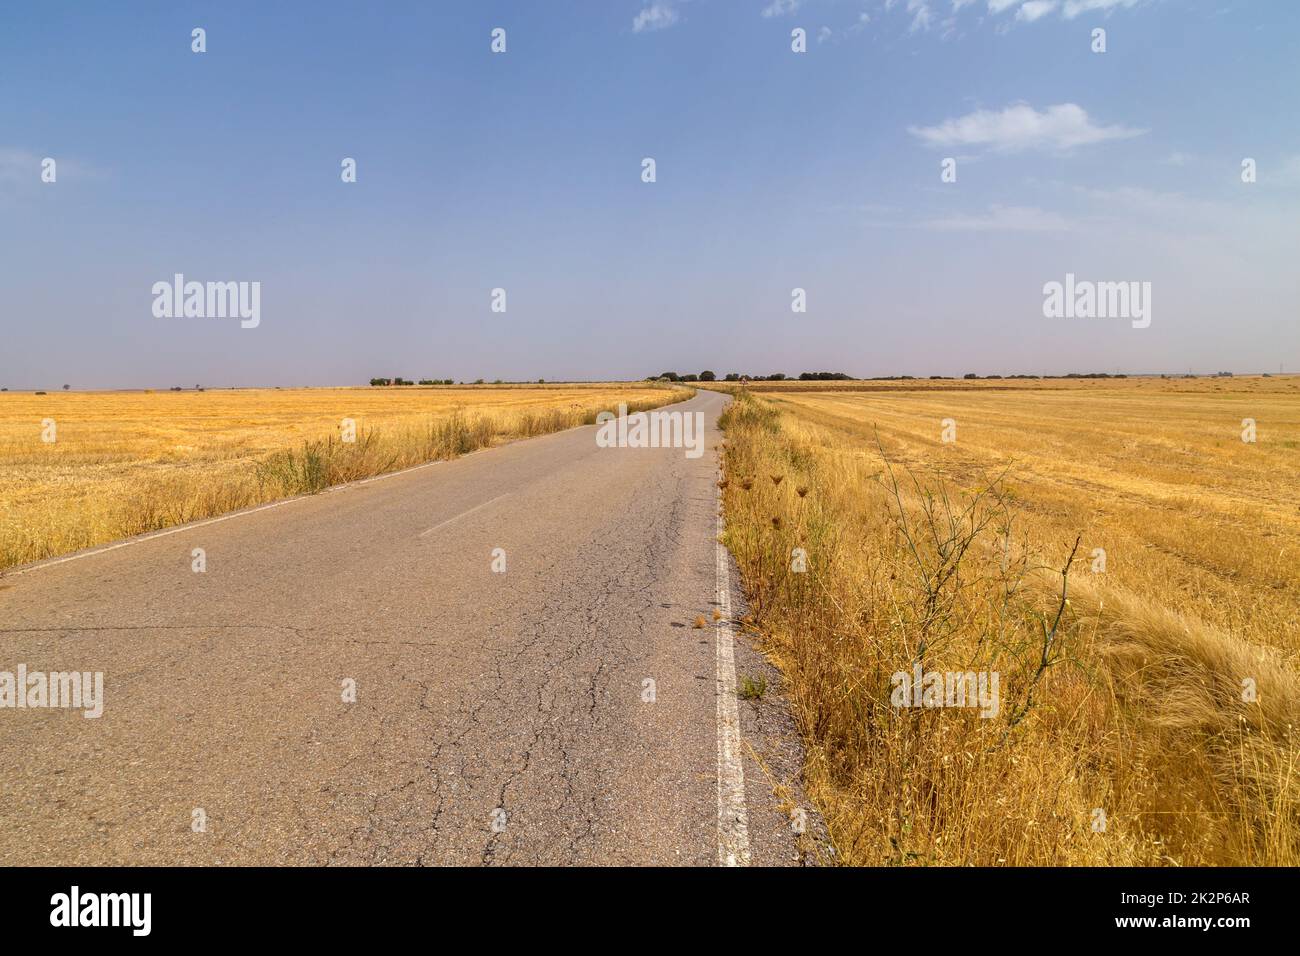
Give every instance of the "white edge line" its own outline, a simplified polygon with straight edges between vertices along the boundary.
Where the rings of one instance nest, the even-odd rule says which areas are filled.
[[[441,459],[425,462],[396,471],[330,486],[315,494],[300,495],[236,511],[223,515],[132,537],[112,544],[7,569],[0,569],[0,578],[18,576],[38,570],[132,546],[162,537],[279,507],[298,501],[396,477],[426,468],[464,459],[478,453],[594,426],[590,425],[579,425],[531,438],[515,439],[504,443],[474,450],[451,459]],[[700,392],[696,388],[684,399],[668,403],[672,405],[689,401]]]
[[[245,515],[254,515],[261,511],[265,511],[308,498],[316,498],[332,492],[343,492],[357,485],[367,485],[375,481],[381,481],[400,475],[404,475],[440,464],[454,462],[485,451],[489,451],[510,445],[520,445],[524,442],[550,437],[554,434],[563,434],[567,432],[575,432],[581,428],[594,428],[594,425],[573,425],[573,428],[563,428],[556,432],[549,432],[526,438],[516,438],[501,445],[492,445],[471,451],[453,458],[440,458],[431,462],[422,462],[401,470],[388,472],[383,475],[373,475],[365,479],[361,479],[323,488],[315,494],[298,494],[291,498],[285,498],[237,511],[232,511],[226,515],[219,515],[215,518],[206,518],[198,522],[190,522],[132,537],[98,548],[65,555],[60,558],[48,558],[29,564],[19,564],[15,567],[0,568],[0,578],[12,578],[58,564],[63,564],[83,558],[94,558],[96,554],[106,554],[119,548],[128,548],[132,545],[138,545],[157,537],[165,537],[169,535],[178,535],[183,531],[190,531],[220,522],[228,522],[232,518],[241,518]],[[679,405],[683,402],[688,402],[699,393],[699,389],[693,389],[689,395],[674,402],[668,402],[668,405]],[[457,517],[464,518],[464,514]],[[491,503],[485,501],[484,505]]]
[[[46,559],[36,563],[0,571],[0,577],[17,576],[41,569],[143,543],[158,538],[200,528],[233,519],[284,506],[299,501],[311,498],[318,498],[322,495],[344,491],[350,488],[396,477],[423,469],[448,463],[469,456],[463,455],[456,459],[440,459],[415,465],[404,469],[350,482],[330,486],[315,494],[300,495],[239,510],[220,516],[183,524],[123,540],[118,542],[65,556]]]
[[[722,617],[715,624],[717,720],[718,855],[721,866],[748,866],[750,861],[747,814],[737,699],[732,630],[728,555],[722,540],[724,524],[719,493],[718,506],[716,552],[716,576],[717,598]]]

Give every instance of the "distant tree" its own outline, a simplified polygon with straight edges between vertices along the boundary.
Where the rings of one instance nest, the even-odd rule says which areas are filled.
[[[659,378],[668,380],[669,381],[679,381],[680,377],[677,372],[667,371],[660,374]]]
[[[977,379],[980,377],[974,373],[967,373],[962,377],[965,379]]]
[[[707,381],[711,382],[716,380],[716,376],[714,372],[710,370],[704,370],[699,375],[699,381]]]
[[[732,372],[725,375],[724,381],[731,382],[739,381],[740,377],[739,373]]]
[[[698,377],[694,373],[691,373],[680,376],[679,381],[684,382],[693,382],[698,381]]]
[[[62,386],[62,389],[66,391],[70,389],[70,387],[67,383]]]

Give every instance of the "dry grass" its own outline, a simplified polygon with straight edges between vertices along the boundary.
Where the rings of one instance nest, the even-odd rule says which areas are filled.
[[[725,503],[729,538],[753,606],[753,624],[788,677],[809,749],[808,777],[842,861],[877,864],[1295,864],[1300,861],[1300,622],[1300,511],[1295,494],[1300,442],[1300,382],[1293,378],[976,385],[764,388],[727,414]],[[1002,684],[999,716],[983,720],[971,710],[894,708],[890,677],[920,661],[926,670],[998,671]],[[1258,443],[1241,442],[1241,419],[1258,420]],[[793,548],[807,550],[807,573],[790,570]],[[945,417],[957,422],[957,442],[939,440]],[[1106,571],[1095,574],[1094,548],[1106,549]],[[1247,677],[1259,691],[1256,701],[1242,699]],[[1079,555],[1061,576],[1077,537]]]
[[[0,569],[109,541],[432,460],[449,458],[508,440],[543,434],[594,421],[596,414],[626,401],[632,410],[654,407],[685,397],[684,390],[632,385],[600,385],[208,390],[203,392],[3,393],[0,402]],[[57,441],[49,445],[41,440],[43,419],[55,421]],[[356,442],[342,442],[342,420],[355,420]]]

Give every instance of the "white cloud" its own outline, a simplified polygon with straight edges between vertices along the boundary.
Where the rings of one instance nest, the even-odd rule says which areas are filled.
[[[928,127],[909,127],[909,132],[931,146],[967,146],[984,147],[1000,152],[1015,152],[1032,149],[1069,150],[1076,147],[1141,135],[1147,131],[1118,126],[1099,126],[1092,121],[1082,107],[1072,103],[1053,105],[1040,112],[1027,104],[1019,103],[999,111],[981,110]]]
[[[1283,250],[1294,237],[1297,206],[1294,201],[1282,201],[1279,195],[1256,200],[1244,186],[1229,194],[1208,198],[1133,186],[1098,188],[1075,186],[1072,191],[1087,208],[1087,229],[1107,237],[1135,236],[1151,241],[1172,241],[1176,243],[1210,243],[1223,255],[1249,248],[1268,248],[1270,252]]]
[[[761,16],[765,18],[770,18],[780,16],[790,15],[796,12],[800,7],[802,0],[772,0],[761,12]]]
[[[1130,8],[1137,5],[1143,0],[1066,0],[1063,10],[1063,16],[1068,19],[1073,19],[1085,12],[1100,11],[1106,12],[1119,7]]]
[[[973,24],[983,25],[986,19],[996,33],[1005,34],[1017,24],[1038,22],[1054,15],[1070,20],[1089,12],[1108,14],[1114,10],[1136,8],[1152,0],[882,0],[884,12],[905,9],[909,19],[908,33],[928,32],[936,27],[941,38],[946,39],[957,34],[962,19],[961,12],[968,7],[976,7],[970,19]],[[805,0],[767,0],[768,10],[784,9],[796,3],[802,5]]]
[[[1016,7],[1016,19],[1025,22],[1033,22],[1059,8],[1066,19],[1073,19],[1083,13],[1097,11],[1106,12],[1118,8],[1133,8],[1145,0],[1064,0],[1063,5],[1061,0],[986,0],[989,14],[1000,14]],[[954,12],[969,4],[973,0],[954,0]]]
[[[820,43],[824,42],[832,37],[833,31],[828,27],[822,25],[817,34],[817,42]]]
[[[961,214],[939,219],[929,220],[921,224],[929,228],[945,231],[968,231],[979,232],[1002,231],[1029,232],[1049,232],[1064,231],[1071,228],[1070,224],[1057,214],[1045,211],[1037,207],[1005,206],[994,204],[989,207],[986,213],[978,215],[967,215]]]
[[[929,30],[933,20],[933,16],[926,0],[907,0],[907,12],[912,13],[913,17],[909,31],[913,32]]]
[[[668,28],[678,22],[679,16],[674,8],[666,3],[655,2],[641,10],[633,20],[633,31],[637,33],[658,30]]]
[[[1054,10],[1058,5],[1058,0],[1027,0],[1016,12],[1016,19],[1026,22],[1034,22]]]
[[[1123,186],[1112,188],[1075,187],[1075,192],[1090,201],[1097,215],[1117,219],[1130,219],[1136,214],[1146,222],[1169,228],[1182,229],[1192,226],[1215,226],[1224,224],[1248,211],[1244,204],[1217,199],[1206,199],[1175,192],[1163,192],[1143,187]]]

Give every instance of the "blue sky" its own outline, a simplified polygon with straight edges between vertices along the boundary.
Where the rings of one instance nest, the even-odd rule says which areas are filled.
[[[1272,371],[1300,369],[1300,5],[1287,0],[802,0],[596,0],[570,3],[169,3],[21,5],[0,13],[0,384],[15,388],[358,383],[374,376],[535,379],[640,377],[667,369],[765,372],[839,368],[859,375],[1109,371]],[[1042,286],[1070,272],[1088,280],[1152,282],[1152,325],[1141,330],[1120,319],[1045,319]],[[261,324],[253,330],[222,318],[155,318],[151,286],[180,272],[189,280],[261,282]],[[358,182],[341,182],[342,158],[357,159]],[[791,313],[792,288],[806,289],[808,312]],[[506,29],[507,52],[490,52],[492,28]],[[57,182],[41,182],[42,158],[57,160]],[[957,182],[940,182],[940,162],[956,159]],[[506,314],[488,308],[495,287],[507,290]],[[791,52],[792,29],[807,31],[807,53]],[[191,52],[193,28],[206,29],[207,53]],[[655,158],[657,182],[641,182],[642,158]],[[1257,161],[1257,182],[1240,181],[1244,157]],[[1106,53],[1091,51],[1096,27],[1106,29]]]

